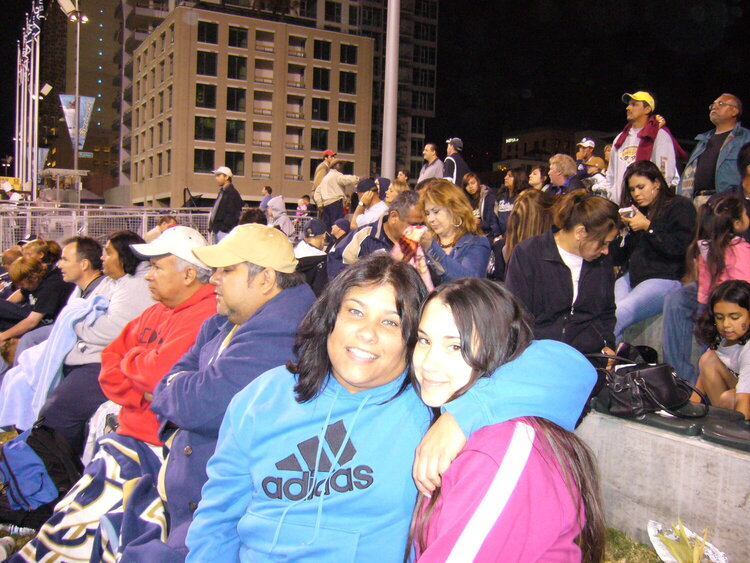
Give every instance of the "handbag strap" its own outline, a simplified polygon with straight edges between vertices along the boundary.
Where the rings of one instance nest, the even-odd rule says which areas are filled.
[[[707,415],[709,406],[707,397],[700,391],[694,388],[693,386],[676,376],[675,379],[679,380],[678,383],[687,387],[691,390],[696,392],[701,398],[704,409],[701,414],[689,414],[676,412],[662,403],[650,390],[643,379],[639,377],[633,379],[633,382],[641,388],[649,397],[649,398],[663,410],[672,415],[679,418],[701,418]]]
[[[585,355],[586,358],[599,359],[606,359],[608,360],[612,359],[616,360],[621,363],[639,364],[631,359],[624,357],[620,356],[601,353],[591,353]]]

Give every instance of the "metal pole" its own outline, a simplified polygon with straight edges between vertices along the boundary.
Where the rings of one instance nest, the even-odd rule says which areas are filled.
[[[20,137],[21,123],[20,118],[21,88],[21,52],[20,43],[17,41],[17,65],[16,86],[15,122],[14,149],[14,176],[19,177],[19,161],[21,153],[20,148]]]
[[[33,98],[32,138],[33,142],[32,147],[32,201],[36,201],[37,196],[39,165],[38,160],[39,156],[38,147],[38,140],[39,126],[38,122],[39,110],[39,61],[40,63],[39,35],[37,35],[32,44],[34,52],[34,63],[33,86],[34,97]]]
[[[80,103],[79,96],[80,45],[80,36],[81,16],[79,8],[79,0],[76,0],[76,11],[79,13],[76,21],[76,39],[75,62],[75,114],[74,121],[75,125],[74,154],[74,170],[76,174],[76,186],[78,194],[78,203],[80,206],[81,198],[81,179],[78,173],[79,143],[79,107]]]
[[[395,178],[395,168],[397,124],[398,72],[400,23],[400,0],[388,0],[385,63],[384,101],[383,126],[381,165],[381,175],[387,178]]]

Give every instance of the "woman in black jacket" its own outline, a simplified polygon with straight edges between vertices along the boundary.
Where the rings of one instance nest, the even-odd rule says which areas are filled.
[[[618,342],[628,326],[661,312],[666,295],[681,287],[681,279],[685,273],[686,252],[693,238],[697,213],[691,200],[675,194],[673,187],[667,185],[663,175],[655,164],[649,161],[636,161],[627,168],[623,181],[621,204],[623,211],[622,219],[629,228],[623,238],[618,238],[612,246],[613,261],[625,273],[617,281],[615,287],[615,299],[617,306],[617,321],[615,333]]]
[[[607,199],[589,194],[584,190],[576,190],[562,196],[553,208],[555,230],[524,240],[513,249],[506,275],[506,286],[520,299],[535,318],[534,333],[536,339],[551,339],[565,342],[583,353],[596,353],[614,346],[615,307],[613,266],[608,254],[609,244],[616,237],[621,224],[616,205]]]
[[[478,176],[472,172],[465,174],[462,180],[462,187],[471,205],[474,215],[477,219],[481,230],[486,234],[489,239],[491,244],[501,233],[499,220],[495,212],[496,198],[492,190],[486,186],[482,185]]]

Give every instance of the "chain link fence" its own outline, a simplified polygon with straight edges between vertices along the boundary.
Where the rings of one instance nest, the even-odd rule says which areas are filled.
[[[0,252],[16,244],[21,240],[29,240],[34,238],[51,239],[60,242],[72,236],[85,235],[96,239],[103,244],[112,233],[121,230],[130,230],[142,236],[157,226],[159,219],[166,215],[174,216],[179,224],[194,228],[209,239],[208,230],[209,208],[175,208],[121,207],[97,205],[54,204],[40,205],[20,202],[18,205],[0,204]],[[290,238],[294,244],[301,239],[303,226],[310,217],[295,217],[295,212],[287,212],[294,225],[294,233]]]

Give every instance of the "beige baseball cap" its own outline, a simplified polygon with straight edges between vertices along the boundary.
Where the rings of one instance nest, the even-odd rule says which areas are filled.
[[[294,273],[298,262],[294,255],[293,245],[285,234],[278,229],[269,226],[257,224],[243,224],[236,227],[224,238],[218,244],[192,249],[197,258],[212,268],[225,267],[248,262],[283,273]]]
[[[196,230],[192,228],[178,225],[169,228],[163,232],[160,236],[150,243],[144,244],[134,244],[130,245],[135,254],[145,259],[172,254],[193,264],[199,267],[205,268],[206,264],[202,263],[195,255],[192,251],[194,248],[206,246],[208,243],[204,237]]]

